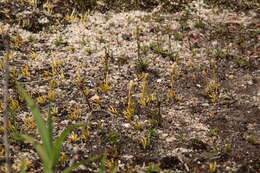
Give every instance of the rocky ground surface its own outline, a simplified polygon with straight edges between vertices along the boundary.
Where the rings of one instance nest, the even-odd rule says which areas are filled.
[[[77,6],[60,1],[50,1],[39,4],[24,0],[8,2],[0,0],[0,65],[1,69],[0,78],[3,79],[4,57],[9,55],[10,75],[10,127],[9,132],[20,131],[35,137],[39,136],[32,115],[15,89],[15,81],[19,81],[39,105],[44,117],[50,111],[53,116],[55,136],[59,134],[68,125],[84,122],[86,126],[73,131],[64,143],[60,163],[57,168],[57,173],[73,163],[102,154],[107,155],[103,164],[108,172],[115,170],[119,172],[224,172],[251,173],[260,171],[259,149],[260,139],[260,89],[259,40],[260,12],[259,4],[254,1],[245,4],[222,1],[204,3],[200,1],[187,2],[174,10],[164,11],[166,3],[150,4],[151,9],[146,6],[130,10],[109,9],[106,3],[97,3],[94,10],[79,12]],[[10,137],[13,170],[18,171],[22,160],[26,160],[27,172],[42,172],[41,161],[32,146]],[[89,165],[80,166],[75,172],[98,172],[101,160]],[[0,164],[4,163],[4,144],[0,140]],[[3,87],[1,87],[0,94],[1,101],[0,108],[2,121],[3,101]],[[4,129],[0,127],[0,135],[2,139]],[[5,169],[2,165],[0,173]]]

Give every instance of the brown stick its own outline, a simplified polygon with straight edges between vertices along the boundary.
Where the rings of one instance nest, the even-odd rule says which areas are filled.
[[[6,56],[4,56],[4,71],[3,86],[4,104],[3,108],[4,120],[3,118],[4,124],[4,142],[5,150],[6,168],[8,173],[10,173],[12,172],[11,168],[10,155],[10,146],[8,136],[8,128],[9,124],[8,113],[8,102],[9,94],[8,90],[9,72],[9,57],[10,53],[9,44],[9,40],[8,36],[2,36],[3,38],[6,51]]]

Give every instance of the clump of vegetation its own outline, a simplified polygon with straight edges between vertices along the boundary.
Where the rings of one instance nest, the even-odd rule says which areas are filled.
[[[147,71],[149,67],[149,62],[147,60],[143,59],[137,59],[135,63],[136,65],[137,70],[141,72],[147,72]]]
[[[53,115],[49,114],[48,115],[47,125],[40,113],[40,111],[38,107],[32,99],[20,85],[18,83],[17,88],[19,92],[25,100],[32,113],[33,116],[36,122],[38,131],[41,137],[41,141],[39,141],[30,136],[21,133],[17,133],[16,136],[17,139],[30,143],[33,145],[40,157],[42,161],[43,165],[43,171],[46,173],[50,173],[54,172],[61,156],[62,144],[69,134],[71,132],[76,128],[81,126],[83,125],[78,124],[67,127],[56,140],[53,137],[53,127],[52,116]],[[79,165],[78,163],[63,171],[67,172],[76,166],[80,166]],[[72,138],[75,139],[75,137]]]

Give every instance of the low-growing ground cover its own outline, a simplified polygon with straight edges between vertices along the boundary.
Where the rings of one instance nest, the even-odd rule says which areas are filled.
[[[10,76],[9,87],[9,123],[8,128],[12,168],[16,173],[23,168],[28,172],[42,172],[44,166],[33,145],[17,139],[18,133],[26,134],[38,140],[43,138],[37,130],[37,122],[20,93],[15,86],[15,82],[19,82],[39,106],[43,119],[49,122],[51,116],[54,140],[58,138],[67,126],[80,124],[80,126],[72,131],[62,145],[60,160],[55,169],[57,173],[82,160],[94,159],[91,163],[81,165],[73,172],[224,172],[259,172],[260,101],[259,36],[259,3],[255,1],[229,1],[185,1],[174,4],[169,1],[121,1],[46,1],[1,1],[0,2],[0,65],[1,69],[0,78],[4,78],[4,58],[8,56]],[[4,136],[3,120],[4,98],[4,87],[1,83],[0,102],[1,121],[0,136]],[[5,171],[4,162],[4,141],[0,140],[0,154],[1,172]],[[6,40],[11,44],[5,46]]]

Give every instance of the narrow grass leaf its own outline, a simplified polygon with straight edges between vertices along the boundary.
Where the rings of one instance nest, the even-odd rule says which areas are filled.
[[[67,127],[55,141],[53,145],[52,166],[53,164],[53,166],[57,164],[59,160],[62,147],[62,145],[65,140],[71,131],[78,127],[82,126],[82,124],[77,124],[75,125],[74,125]]]
[[[50,135],[48,134],[48,130],[46,126],[45,127],[45,122],[43,118],[42,118],[38,107],[32,99],[18,82],[17,85],[16,85],[19,92],[24,98],[26,100],[27,104],[30,109],[37,124],[37,127],[40,135],[43,142],[43,145],[47,152],[49,156],[52,154],[52,150],[51,145]]]
[[[47,125],[48,129],[49,138],[51,142],[50,143],[52,149],[53,146],[53,142],[52,144],[53,138],[53,125],[52,116],[50,112],[50,106],[49,109],[47,121]]]
[[[20,136],[23,141],[27,142],[32,144],[36,150],[44,164],[45,165],[50,165],[50,161],[49,157],[45,151],[43,147],[38,141],[31,137],[27,135],[22,134],[21,136]]]
[[[73,164],[69,167],[65,169],[62,173],[69,173],[81,165],[86,165],[91,163],[95,161],[100,159],[102,156],[103,155],[99,155],[97,156],[86,160],[82,160],[78,162]]]
[[[101,161],[101,164],[99,168],[99,173],[106,173],[106,168],[105,164],[106,160],[106,156],[104,156]]]

